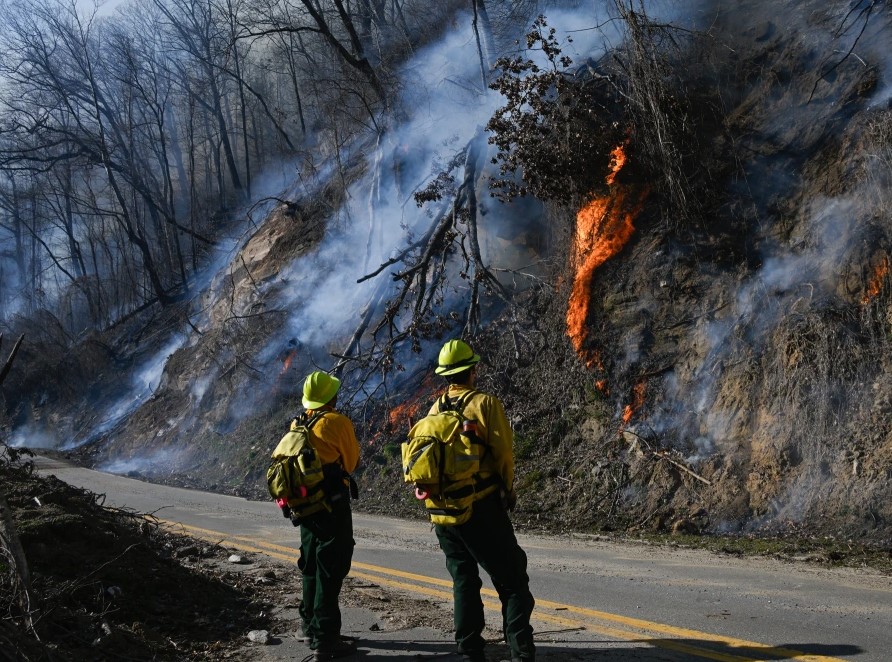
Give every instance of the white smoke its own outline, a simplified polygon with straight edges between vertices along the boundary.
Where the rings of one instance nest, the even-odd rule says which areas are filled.
[[[95,439],[113,428],[125,418],[131,414],[142,404],[148,400],[160,385],[165,365],[172,354],[184,345],[188,337],[184,334],[178,332],[162,348],[143,363],[134,371],[125,387],[125,391],[104,413],[99,422],[88,437],[83,439],[73,439],[62,446],[62,450],[67,450],[78,447]]]
[[[59,447],[61,441],[55,431],[48,427],[34,424],[26,424],[18,428],[13,432],[9,441],[9,445],[16,448],[49,449],[54,449]]]
[[[116,459],[97,466],[97,470],[118,475],[166,473],[181,465],[186,456],[183,450],[162,449],[153,452],[124,459]]]
[[[277,304],[295,311],[281,334],[271,340],[261,357],[275,357],[288,339],[295,338],[301,345],[326,348],[348,335],[358,324],[360,311],[369,303],[381,279],[389,279],[388,273],[360,284],[358,280],[403,249],[408,236],[419,236],[431,222],[426,210],[419,209],[411,195],[423,187],[438,168],[477,134],[502,100],[495,92],[481,89],[480,68],[469,16],[458,21],[461,27],[445,35],[443,39],[418,52],[400,71],[403,93],[401,103],[409,114],[404,122],[388,132],[380,142],[373,160],[386,164],[400,163],[400,176],[391,176],[389,167],[378,172],[370,161],[368,175],[350,187],[346,204],[330,222],[332,229],[314,252],[298,258],[281,270],[281,280],[287,284]]]

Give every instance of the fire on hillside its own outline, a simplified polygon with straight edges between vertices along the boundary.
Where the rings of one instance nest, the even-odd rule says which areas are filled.
[[[862,304],[866,305],[876,297],[880,292],[890,268],[889,256],[883,256],[882,260],[875,266],[865,294],[862,299]]]
[[[631,402],[625,406],[622,418],[623,424],[627,425],[642,406],[644,401],[646,386],[646,380],[641,379],[632,389],[631,398]]]
[[[642,209],[649,190],[616,182],[617,176],[626,163],[628,158],[622,145],[613,149],[609,172],[605,180],[610,189],[606,195],[592,199],[577,213],[575,235],[573,240],[572,257],[575,267],[575,275],[567,310],[567,333],[577,353],[589,368],[603,369],[599,354],[585,346],[588,336],[587,321],[591,297],[591,288],[594,272],[624,247],[634,232],[633,222]]]
[[[385,432],[391,435],[397,435],[404,436],[415,422],[427,414],[428,408],[433,401],[436,393],[440,386],[434,374],[427,374],[415,392],[405,397],[401,402],[390,409],[387,414],[387,429],[375,435],[369,440],[369,445],[373,445]]]

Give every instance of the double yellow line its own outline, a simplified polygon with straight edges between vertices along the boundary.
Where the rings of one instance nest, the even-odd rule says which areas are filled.
[[[722,662],[757,662],[792,659],[798,662],[845,662],[839,658],[810,654],[792,649],[769,646],[756,642],[733,638],[546,600],[537,599],[534,620],[576,630],[584,629],[610,638],[645,644],[681,653],[694,657]],[[453,597],[451,581],[354,561],[350,576],[409,593],[451,602]],[[263,554],[283,561],[296,562],[297,549],[254,538],[228,535],[221,532],[167,520],[158,520],[162,524],[181,531],[194,537],[217,543],[225,542],[229,546],[245,551]],[[502,613],[497,593],[490,589],[482,589],[484,608]]]

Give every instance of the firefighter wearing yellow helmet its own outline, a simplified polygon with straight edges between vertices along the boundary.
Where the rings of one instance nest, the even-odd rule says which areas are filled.
[[[529,588],[526,554],[518,544],[508,513],[515,503],[514,481],[513,433],[500,400],[475,389],[477,366],[481,359],[466,342],[457,338],[444,344],[439,354],[436,374],[443,376],[448,383],[445,395],[449,403],[463,401],[463,418],[476,423],[476,434],[487,448],[481,460],[477,486],[470,498],[470,516],[450,523],[449,518],[432,517],[437,538],[446,558],[447,567],[453,579],[455,636],[460,655],[469,662],[484,662],[484,612],[480,594],[481,584],[478,565],[489,574],[498,592],[502,605],[504,636],[510,648],[512,662],[535,660],[535,649],[530,619],[535,602]],[[443,402],[442,397],[429,412],[435,414]]]
[[[338,602],[340,590],[351,566],[354,544],[350,504],[349,481],[343,472],[351,473],[356,469],[360,452],[353,425],[349,418],[335,410],[341,380],[318,370],[304,380],[302,403],[306,410],[305,418],[315,420],[310,429],[310,442],[322,463],[326,478],[326,494],[331,508],[300,520],[301,540],[299,566],[302,576],[302,600],[299,610],[302,620],[304,637],[314,651],[314,660],[330,660],[355,653],[355,648],[341,637],[341,616]]]

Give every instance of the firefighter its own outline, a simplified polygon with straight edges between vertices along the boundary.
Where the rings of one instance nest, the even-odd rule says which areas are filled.
[[[518,544],[508,512],[515,504],[514,477],[513,434],[500,399],[478,391],[472,395],[464,409],[464,418],[477,421],[477,433],[487,448],[481,461],[479,483],[482,487],[473,495],[471,517],[463,523],[436,523],[434,527],[439,544],[445,555],[447,568],[453,580],[455,637],[461,657],[469,662],[484,662],[484,610],[480,592],[482,585],[478,565],[489,574],[501,600],[504,634],[511,651],[511,662],[535,660],[535,649],[530,619],[535,602],[529,588],[526,554]],[[480,356],[463,340],[451,340],[442,347],[435,372],[448,381],[447,396],[454,401],[474,388]],[[439,407],[435,403],[430,413],[436,413]]]
[[[302,403],[309,417],[322,413],[310,430],[310,440],[323,465],[326,476],[326,497],[331,508],[300,520],[301,542],[298,565],[302,575],[302,601],[300,607],[304,635],[314,653],[314,660],[330,660],[355,653],[355,643],[341,637],[341,616],[338,601],[343,582],[350,570],[354,545],[350,499],[350,479],[345,476],[356,469],[360,452],[351,419],[335,410],[340,380],[323,372],[317,371],[309,375],[304,382]]]

